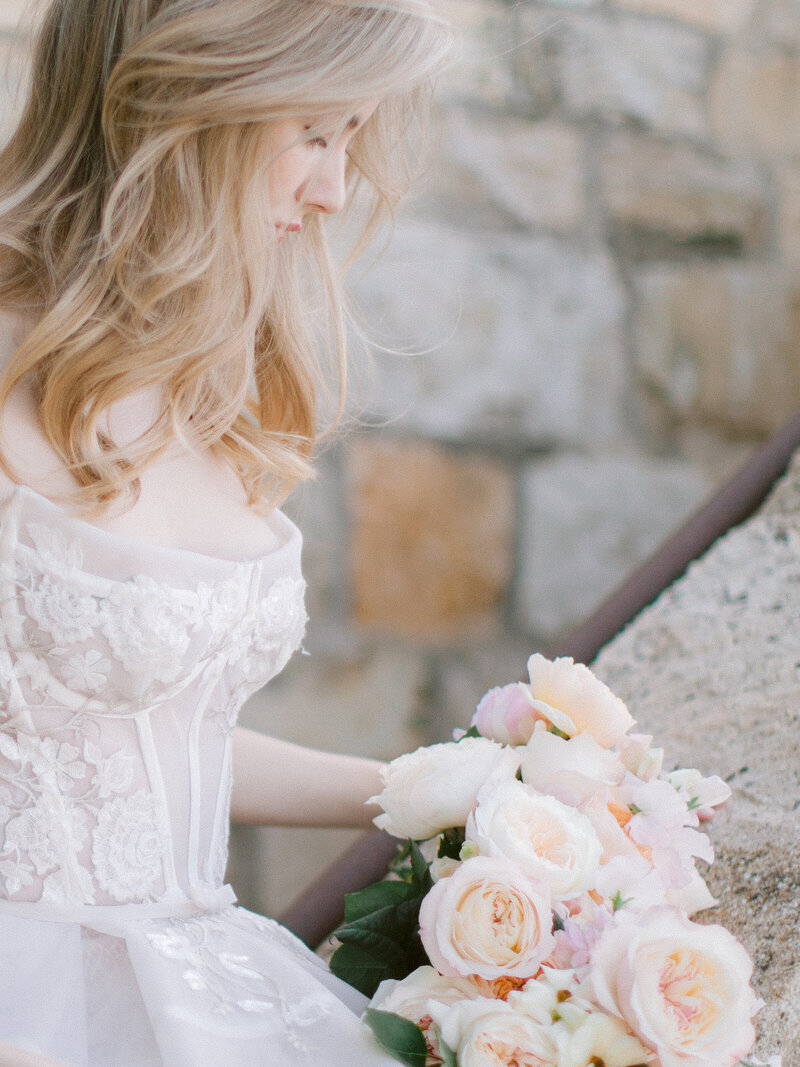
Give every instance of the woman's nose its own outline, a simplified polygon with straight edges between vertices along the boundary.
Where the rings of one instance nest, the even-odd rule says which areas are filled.
[[[303,198],[307,209],[327,214],[334,214],[344,209],[346,197],[346,151],[331,147],[323,151],[324,157],[307,184]]]

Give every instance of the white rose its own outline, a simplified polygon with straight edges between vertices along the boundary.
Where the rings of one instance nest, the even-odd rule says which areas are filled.
[[[436,1012],[436,1020],[446,1044],[456,1052],[458,1067],[519,1067],[523,1064],[532,1067],[559,1067],[558,1051],[553,1039],[553,1028],[550,1021],[542,1025],[526,1014],[514,1011],[507,1002],[480,998],[469,1002],[463,1002]]]
[[[583,732],[590,734],[602,748],[610,748],[635,724],[623,702],[612,693],[585,665],[574,663],[571,657],[562,657],[551,661],[536,653],[528,661],[529,685],[525,687],[532,707],[545,719],[570,737]]]
[[[589,820],[574,809],[549,796],[541,795],[514,778],[490,783],[478,792],[477,807],[467,821],[466,836],[477,843],[483,855],[507,858],[530,876],[547,884],[554,899],[568,899],[591,887],[598,867],[602,846]]]
[[[639,917],[636,921],[607,927],[593,953],[590,979],[598,1005],[622,1018],[643,1043],[655,1052],[662,1067],[731,1067],[748,1053],[755,1039],[751,1018],[759,1004],[749,985],[752,964],[740,943],[723,927],[697,925],[671,907],[656,907]]]
[[[464,1000],[477,998],[478,992],[469,979],[442,976],[432,967],[422,966],[401,981],[389,980],[381,982],[370,1004],[370,1008],[397,1014],[420,1027],[432,1055],[439,1056],[438,1034],[433,1025],[433,1016],[437,1010]]]
[[[624,780],[626,769],[616,754],[602,748],[588,733],[582,733],[568,740],[559,737],[540,727],[535,730],[521,755],[522,780],[542,792],[550,792],[551,785],[562,782],[566,776],[576,777],[582,799],[609,786],[617,786]]]
[[[369,801],[380,804],[384,812],[373,820],[376,826],[395,836],[424,840],[450,827],[463,827],[469,814],[475,805],[477,792],[492,777],[515,777],[519,764],[519,757],[514,749],[483,738],[466,738],[461,741],[431,745],[399,757],[382,769],[383,792]]]
[[[419,917],[421,940],[431,962],[441,974],[456,976],[476,975],[489,980],[504,977],[528,978],[533,976],[554,945],[549,895],[546,886],[536,882],[514,865],[504,860],[480,856],[463,861],[454,873],[436,883],[423,900]]]
[[[517,1067],[522,1064],[538,1067],[559,1067],[558,1050],[552,1040],[552,1027],[543,1027],[524,1015],[510,1014],[496,1011],[476,1019],[466,1032],[458,1048],[458,1067]]]

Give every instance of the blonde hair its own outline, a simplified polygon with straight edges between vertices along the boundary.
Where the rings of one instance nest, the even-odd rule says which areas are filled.
[[[328,378],[318,352],[333,355],[336,414],[341,412],[345,369],[345,308],[340,275],[331,263],[322,218],[310,216],[298,238],[279,246],[264,202],[265,138],[275,121],[306,116],[344,124],[358,102],[379,98],[379,106],[348,147],[348,199],[366,204],[357,250],[364,246],[409,186],[419,149],[409,133],[420,126],[432,80],[449,52],[449,30],[421,0],[53,0],[38,31],[26,99],[18,126],[0,156],[0,306],[28,309],[37,321],[0,379],[0,408],[23,377],[34,381],[40,423],[50,443],[77,481],[76,501],[92,511],[134,496],[142,469],[191,426],[191,440],[225,455],[239,474],[251,504],[270,507],[310,472],[310,454],[318,433],[319,385]],[[103,430],[103,415],[113,403],[139,390],[160,385],[164,404],[153,426],[134,445],[118,448]]]

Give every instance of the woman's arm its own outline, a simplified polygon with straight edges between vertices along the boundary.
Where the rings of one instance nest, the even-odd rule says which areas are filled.
[[[380,810],[377,805],[365,805],[365,801],[382,790],[380,771],[382,764],[378,761],[323,752],[276,739],[239,726],[234,733],[233,762],[233,790],[231,816],[232,822],[256,825],[339,827],[368,827]]]

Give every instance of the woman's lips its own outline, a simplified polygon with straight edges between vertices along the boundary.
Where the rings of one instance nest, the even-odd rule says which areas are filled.
[[[302,223],[293,223],[285,225],[281,223],[278,223],[275,228],[278,233],[277,240],[280,244],[285,238],[288,233],[298,233],[302,228]]]

